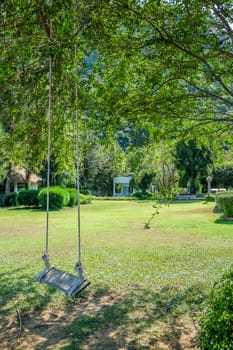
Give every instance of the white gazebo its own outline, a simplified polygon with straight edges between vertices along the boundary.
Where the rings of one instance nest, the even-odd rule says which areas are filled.
[[[121,196],[125,197],[129,196],[133,193],[133,189],[130,185],[130,181],[132,180],[132,177],[128,176],[130,177],[114,177],[113,180],[113,196]]]

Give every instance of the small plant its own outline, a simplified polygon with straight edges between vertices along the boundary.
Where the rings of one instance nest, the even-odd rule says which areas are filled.
[[[201,330],[199,336],[199,342],[201,350],[226,350],[233,349],[233,269],[223,275],[219,282],[215,284],[213,289],[207,302],[207,306],[204,314],[201,319]]]
[[[159,210],[161,206],[161,202],[158,202],[158,204],[153,205],[153,208],[155,208],[155,210],[151,215],[151,216],[148,220],[144,225],[144,229],[150,229],[151,227],[151,223],[155,216],[159,214]]]

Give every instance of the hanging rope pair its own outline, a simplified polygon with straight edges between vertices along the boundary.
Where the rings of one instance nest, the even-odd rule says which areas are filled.
[[[49,258],[49,204],[50,176],[51,143],[51,128],[52,106],[52,57],[49,58],[49,85],[48,108],[48,134],[47,175],[47,192],[46,215],[46,234],[45,251],[42,257],[46,267],[36,275],[35,278],[38,282],[44,283],[48,285],[56,288],[62,291],[70,297],[74,297],[91,283],[84,277],[81,260],[81,245],[80,222],[80,185],[79,162],[79,130],[78,126],[79,124],[77,106],[75,113],[76,135],[76,177],[77,199],[77,222],[78,244],[78,260],[75,266],[77,276],[61,270],[55,267],[50,265]],[[76,67],[77,65],[77,49],[75,44],[74,53],[75,75],[77,71]],[[77,104],[77,86],[75,82],[75,101]]]

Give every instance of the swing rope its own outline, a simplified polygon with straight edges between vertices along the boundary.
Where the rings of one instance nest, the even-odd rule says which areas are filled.
[[[75,82],[74,86],[75,98],[75,115],[76,143],[75,141],[76,149],[76,178],[77,200],[77,241],[78,239],[77,250],[78,260],[76,265],[75,266],[76,271],[77,271],[80,278],[83,278],[83,274],[81,260],[81,225],[80,204],[80,177],[79,156],[79,117],[77,105],[78,95],[78,91],[76,81]],[[76,78],[77,70],[77,46],[75,43],[74,48],[74,68],[75,76]]]
[[[50,53],[49,60],[48,85],[49,89],[48,100],[48,109],[47,113],[48,123],[47,149],[47,183],[46,204],[46,234],[45,247],[45,251],[42,257],[43,260],[47,269],[50,269],[49,256],[49,208],[50,196],[49,192],[50,188],[50,174],[51,152],[51,129],[52,107],[52,57]],[[49,42],[51,45],[52,33],[52,22],[50,18],[49,20]],[[47,0],[48,5],[50,4],[52,7],[52,0]]]
[[[35,277],[37,281],[59,289],[71,297],[74,297],[78,294],[90,284],[90,281],[84,278],[81,262],[81,245],[80,222],[80,180],[79,157],[79,118],[77,106],[78,93],[76,81],[75,82],[75,111],[74,115],[75,123],[76,153],[76,178],[77,200],[77,223],[78,247],[77,252],[78,256],[78,260],[75,267],[78,277],[62,270],[50,266],[49,259],[49,203],[50,195],[49,197],[50,185],[51,141],[51,131],[52,109],[52,68],[53,62],[51,54],[49,60],[49,77],[48,81],[49,85],[48,108],[47,114],[48,120],[48,133],[47,166],[47,182],[46,225],[46,234],[45,251],[42,257],[45,264],[45,269],[39,272]],[[74,60],[75,78],[77,73],[77,48],[75,44],[74,51]],[[50,25],[51,27],[51,20]]]
[[[49,88],[48,109],[48,133],[47,164],[47,186],[46,207],[46,237],[45,248],[45,252],[42,257],[48,270],[50,268],[49,259],[49,203],[50,177],[50,172],[51,152],[51,126],[52,106],[52,58],[50,55],[49,62]]]

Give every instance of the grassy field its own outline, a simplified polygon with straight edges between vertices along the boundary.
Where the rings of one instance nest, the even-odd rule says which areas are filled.
[[[195,339],[198,328],[198,316],[204,305],[205,298],[214,281],[219,278],[223,271],[230,267],[233,253],[233,224],[219,219],[219,214],[213,213],[213,203],[193,202],[178,203],[162,207],[151,223],[151,229],[143,228],[154,212],[153,203],[149,202],[139,203],[135,201],[94,201],[89,205],[83,205],[81,209],[82,259],[86,277],[91,281],[91,285],[75,300],[71,300],[58,291],[34,281],[34,275],[43,268],[41,257],[44,250],[45,238],[45,212],[38,210],[10,209],[0,209],[0,340],[5,349],[171,349],[198,349]],[[77,209],[66,209],[50,213],[49,248],[52,264],[66,271],[72,272],[77,259]]]

